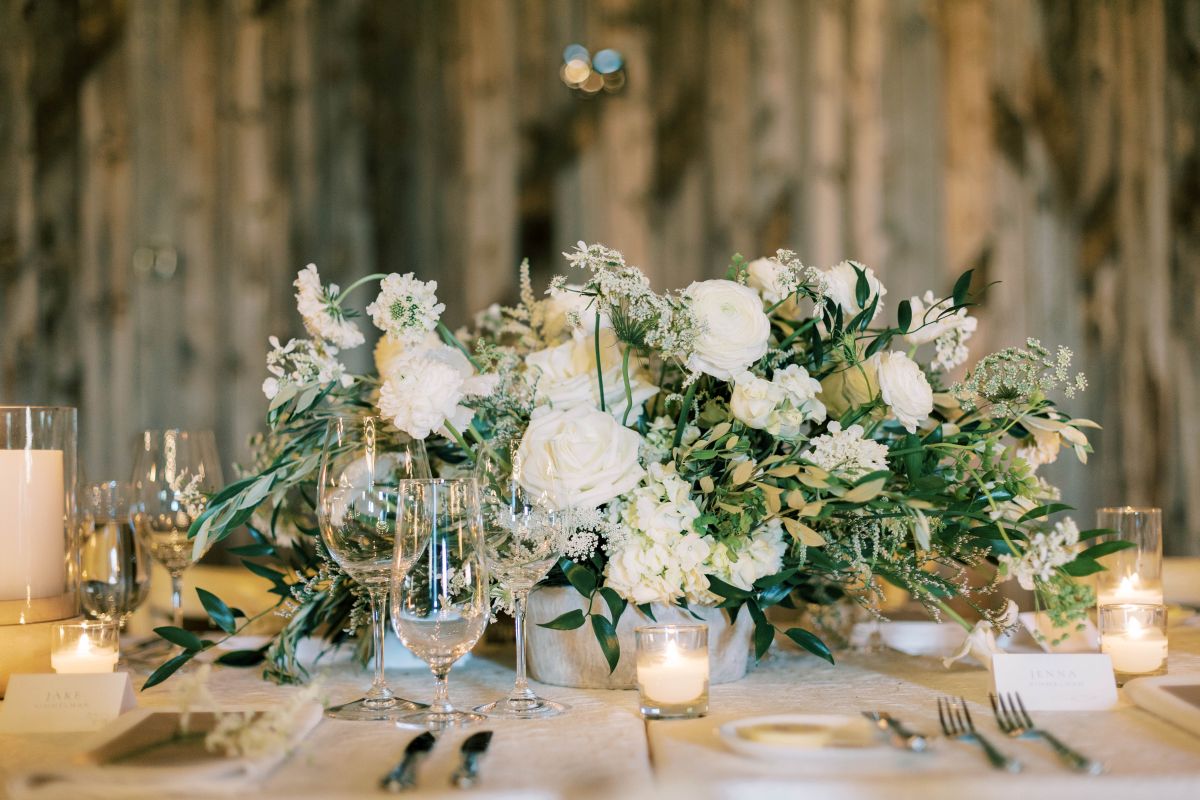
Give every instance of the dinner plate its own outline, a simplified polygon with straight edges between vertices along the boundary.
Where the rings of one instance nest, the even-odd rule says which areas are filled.
[[[875,757],[890,752],[877,727],[861,716],[830,714],[784,714],[745,718],[725,723],[718,728],[718,735],[730,749],[742,755],[765,760],[779,760],[794,761],[807,758],[850,760]]]

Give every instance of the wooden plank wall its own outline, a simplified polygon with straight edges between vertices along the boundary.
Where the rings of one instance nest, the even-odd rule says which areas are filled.
[[[1159,503],[1167,509],[1169,546],[1176,552],[1200,552],[1200,396],[1200,82],[1200,2],[1193,0],[443,0],[0,0],[0,400],[80,404],[84,465],[97,478],[128,470],[131,435],[147,425],[212,426],[230,460],[243,456],[245,436],[261,426],[265,337],[296,333],[289,280],[309,260],[343,283],[368,272],[399,269],[438,279],[453,320],[514,292],[517,258],[528,254],[542,278],[559,267],[558,253],[582,237],[618,246],[664,287],[719,273],[734,250],[755,256],[786,245],[819,266],[852,256],[877,266],[891,290],[889,303],[931,287],[941,291],[967,266],[998,283],[986,296],[975,352],[1021,342],[1026,333],[1075,348],[1092,381],[1081,408],[1106,424],[1090,471],[1057,465],[1052,472],[1085,511],[1106,502]],[[620,94],[584,100],[571,94],[557,78],[562,48],[571,41],[621,50],[628,63],[628,86]]]

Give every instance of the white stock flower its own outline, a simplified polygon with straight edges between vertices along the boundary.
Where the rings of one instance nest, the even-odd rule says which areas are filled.
[[[1025,545],[1024,552],[1018,556],[1002,555],[999,559],[1002,572],[1007,577],[1016,577],[1020,586],[1027,590],[1034,590],[1037,581],[1046,582],[1053,576],[1055,569],[1072,561],[1075,556],[1074,549],[1079,541],[1079,531],[1073,519],[1067,518],[1054,524],[1051,530],[1034,533]]]
[[[380,413],[391,420],[397,427],[417,439],[427,438],[436,429],[448,435],[447,422],[460,433],[469,425],[473,417],[473,410],[461,404],[464,399],[489,395],[495,388],[499,377],[492,374],[478,375],[466,357],[454,347],[440,344],[410,350],[389,365],[390,371],[380,376],[384,379],[380,392],[378,405]]]
[[[380,295],[365,308],[377,327],[396,339],[410,343],[420,342],[426,333],[435,329],[445,306],[436,300],[437,281],[424,282],[415,278],[413,272],[402,275],[392,273],[383,278],[380,284]]]
[[[696,339],[688,364],[691,369],[705,373],[721,380],[728,380],[758,360],[766,353],[770,332],[770,322],[763,310],[761,299],[755,290],[728,280],[717,279],[692,283],[685,291],[692,311],[704,330]]]
[[[573,507],[594,508],[615,498],[637,486],[645,471],[639,464],[638,457],[641,438],[636,432],[620,425],[612,416],[586,404],[566,410],[541,407],[535,410],[519,446],[517,456],[523,464],[520,480],[521,486],[536,495],[545,495],[559,508]]]
[[[350,349],[359,346],[366,340],[354,322],[345,318],[335,301],[339,293],[339,286],[331,283],[328,288],[322,286],[316,264],[309,264],[298,273],[295,282],[297,308],[302,317],[305,328],[310,335],[328,342],[335,348]]]
[[[524,359],[536,376],[536,389],[538,401],[560,410],[566,410],[581,405],[599,406],[600,391],[597,378],[595,336],[574,337],[558,345],[528,354]],[[627,406],[622,365],[622,352],[614,332],[602,328],[600,338],[600,356],[603,367],[604,393],[606,409],[619,419],[623,419]],[[637,359],[631,359],[629,376],[633,410],[630,417],[634,419],[646,400],[658,393],[659,389],[651,384]]]
[[[747,266],[747,285],[759,292],[765,304],[769,307],[778,305],[778,311],[785,316],[793,318],[799,315],[794,294],[799,284],[799,278],[795,269],[790,268],[774,258],[760,258],[750,262]]]
[[[965,308],[949,314],[953,304],[952,297],[937,301],[931,291],[927,291],[922,298],[914,297],[909,300],[912,311],[911,331],[902,337],[915,347],[931,342],[935,342],[936,352],[932,367],[948,372],[966,361],[969,355],[965,342],[970,339],[977,327],[977,319],[970,316]]]
[[[822,287],[827,297],[840,307],[847,319],[861,312],[865,308],[857,302],[857,288],[858,274],[856,267],[863,271],[869,287],[867,302],[868,307],[874,298],[878,296],[879,302],[876,307],[875,316],[879,314],[883,306],[882,298],[887,294],[887,290],[875,275],[874,270],[855,261],[843,261],[823,273],[824,280]]]
[[[810,449],[802,454],[806,460],[827,471],[851,479],[876,471],[886,469],[887,446],[864,437],[864,428],[859,425],[852,425],[844,430],[838,421],[829,423],[828,433],[814,438],[810,441]]]
[[[905,354],[897,351],[892,351],[878,356],[877,365],[877,375],[882,398],[898,421],[911,433],[915,432],[919,424],[927,418],[933,409],[933,393],[926,377],[920,367]]]

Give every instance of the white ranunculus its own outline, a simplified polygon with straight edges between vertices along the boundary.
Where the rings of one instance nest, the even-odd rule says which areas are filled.
[[[877,356],[877,374],[882,398],[898,421],[911,433],[916,431],[917,427],[933,411],[933,393],[925,375],[917,364],[901,352],[893,351]]]
[[[888,292],[876,276],[873,269],[851,261],[844,261],[824,272],[824,276],[827,296],[835,302],[842,310],[847,319],[861,312],[864,307],[857,302],[857,286],[858,274],[855,267],[863,270],[869,287],[867,302],[868,307],[876,295],[881,299],[876,308],[875,317],[879,314],[883,306],[882,299]]]
[[[595,340],[593,336],[571,338],[562,344],[526,355],[526,364],[536,373],[538,401],[560,410],[567,410],[579,405],[599,406],[599,383],[597,379]],[[618,418],[623,418],[627,404],[622,368],[622,352],[612,330],[601,329],[600,350],[603,373],[606,409]],[[630,384],[634,412],[638,411],[647,400],[659,392],[658,388],[649,383],[644,370],[634,358],[630,360]],[[636,417],[636,413],[631,412],[631,419]]]
[[[424,439],[437,429],[448,433],[447,422],[461,433],[471,422],[474,411],[461,404],[465,398],[487,396],[495,389],[499,376],[492,374],[477,375],[470,361],[456,348],[441,343],[410,349],[388,362],[388,372],[380,375],[383,379],[378,405],[381,414],[389,419],[400,429],[417,439]]]
[[[523,464],[520,482],[525,489],[537,495],[546,495],[557,507],[595,508],[636,487],[645,472],[637,460],[641,438],[636,432],[622,426],[612,416],[586,404],[565,411],[546,407],[536,409],[519,446],[517,456]]]
[[[685,292],[691,303],[691,310],[705,329],[696,339],[694,350],[688,362],[689,367],[722,380],[728,380],[754,363],[766,353],[770,334],[770,322],[763,310],[761,298],[755,290],[729,280],[717,279],[691,283]]]
[[[909,300],[912,313],[911,332],[904,334],[903,338],[910,344],[917,346],[932,342],[950,331],[961,329],[968,332],[974,332],[977,322],[975,318],[969,317],[965,308],[953,313],[947,313],[954,303],[950,297],[937,302],[931,290],[927,291],[922,299],[915,296]]]
[[[786,393],[779,385],[745,371],[736,378],[730,402],[730,408],[734,417],[749,427],[761,430],[767,427],[778,405],[784,400]]]
[[[796,289],[794,273],[776,259],[766,258],[759,258],[747,264],[747,285],[760,293],[766,306],[774,306],[778,304],[777,312],[788,318],[797,318],[799,313],[794,293]]]

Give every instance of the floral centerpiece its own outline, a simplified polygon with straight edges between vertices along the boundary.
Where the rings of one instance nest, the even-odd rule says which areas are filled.
[[[548,580],[571,585],[590,602],[545,624],[561,630],[590,625],[611,668],[620,656],[615,624],[625,612],[651,614],[652,603],[717,607],[753,618],[755,652],[761,658],[777,636],[767,608],[851,600],[875,609],[885,581],[906,590],[931,613],[982,633],[1004,619],[1006,604],[993,596],[998,583],[1014,577],[1061,628],[1076,624],[1093,601],[1091,590],[1073,579],[1101,569],[1096,559],[1121,544],[1080,545],[1095,534],[1056,516],[1068,508],[1037,471],[1066,445],[1086,462],[1088,420],[1072,418],[1051,399],[1053,389],[1071,397],[1086,384],[1063,347],[1052,353],[1035,340],[984,357],[955,382],[949,376],[965,364],[976,321],[970,314],[970,271],[943,297],[912,297],[887,314],[886,289],[872,269],[849,260],[825,270],[803,265],[791,251],[750,262],[736,256],[724,277],[661,293],[615,249],[581,243],[565,256],[570,268],[538,296],[523,263],[519,304],[485,308],[470,327],[453,333],[442,323],[436,283],[396,274],[370,276],[345,289],[322,283],[315,266],[306,266],[295,281],[297,305],[310,338],[271,342],[266,383],[269,432],[255,442],[257,458],[244,475],[213,496],[190,530],[199,547],[246,525],[255,543],[235,549],[250,570],[271,580],[284,627],[265,648],[224,654],[223,664],[265,664],[266,676],[287,682],[306,676],[295,655],[302,637],[320,636],[332,646],[354,637],[366,624],[363,593],[326,553],[314,520],[314,483],[328,418],[349,412],[379,414],[412,437],[424,439],[439,475],[468,471],[483,447],[522,458],[521,482],[572,511],[572,534],[566,555]],[[378,279],[380,292],[365,310],[380,332],[373,374],[350,375],[338,356],[366,340],[347,298],[354,289]],[[165,627],[159,632],[185,649],[150,678],[157,683],[214,641]],[[231,636],[248,621],[209,592],[201,595],[213,621]],[[794,626],[782,632],[799,646],[832,662],[831,651],[814,632]],[[983,621],[974,626],[947,603],[956,597],[971,605]]]

